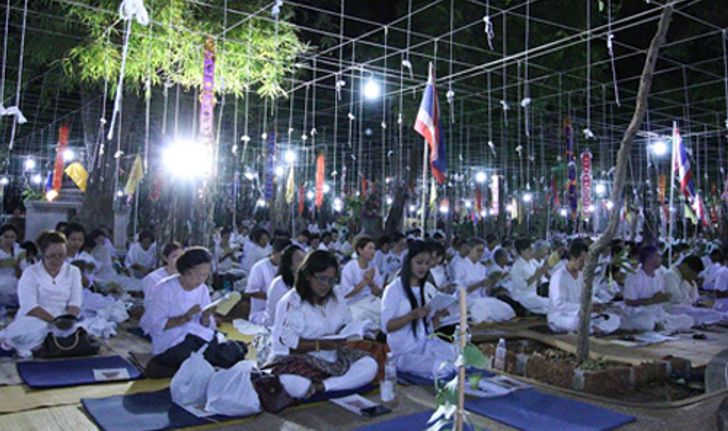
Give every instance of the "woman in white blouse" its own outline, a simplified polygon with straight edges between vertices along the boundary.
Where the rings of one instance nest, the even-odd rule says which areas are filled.
[[[411,243],[405,257],[400,275],[385,289],[382,301],[382,328],[387,334],[387,343],[395,358],[398,369],[425,377],[429,377],[451,370],[452,366],[439,369],[442,362],[454,363],[457,357],[457,349],[451,344],[430,335],[439,324],[439,319],[448,312],[443,309],[433,315],[426,301],[436,294],[435,286],[426,281],[431,257],[431,247],[423,241],[417,240]]]
[[[342,270],[341,279],[337,289],[340,297],[344,298],[350,309],[353,320],[358,321],[370,320],[377,328],[380,322],[380,315],[382,287],[383,280],[374,262],[375,250],[374,240],[364,236],[356,239],[355,246],[357,257],[348,262]]]
[[[378,366],[375,360],[364,352],[346,347],[346,339],[335,336],[351,319],[345,302],[333,289],[337,279],[338,261],[331,252],[316,250],[307,255],[297,273],[294,289],[285,294],[278,303],[272,334],[271,361],[268,366],[279,378],[289,395],[295,398],[305,398],[318,392],[355,389],[372,381],[377,373]]]
[[[132,271],[133,276],[140,279],[143,278],[155,268],[157,264],[157,248],[154,235],[151,231],[145,230],[139,233],[138,237],[138,241],[132,244],[125,258],[125,266]]]
[[[295,274],[304,259],[305,255],[299,246],[295,245],[289,245],[283,252],[277,275],[271,282],[270,286],[267,293],[266,304],[266,326],[271,327],[275,323],[276,308],[279,301],[289,290],[293,288],[295,280]]]
[[[212,257],[204,247],[190,247],[175,262],[179,274],[168,278],[158,285],[143,318],[148,323],[147,327],[152,338],[152,353],[156,355],[152,358],[144,373],[150,377],[171,377],[183,362],[194,351],[209,343],[204,353],[206,359],[214,366],[228,367],[245,357],[246,351],[243,346],[240,350],[240,354],[223,364],[217,361],[218,351],[227,350],[227,344],[238,344],[234,342],[227,342],[220,338],[216,332],[216,322],[213,315],[214,308],[205,309],[211,302],[209,291],[205,283],[211,271]]]
[[[18,296],[20,307],[15,319],[4,331],[0,331],[0,340],[5,350],[15,349],[19,357],[28,357],[32,355],[32,350],[41,345],[50,330],[49,323],[59,316],[68,314],[78,316],[82,306],[82,291],[81,274],[79,269],[65,262],[67,252],[65,235],[57,232],[48,231],[41,234],[37,241],[41,252],[41,261],[27,268],[23,273],[18,283]]]
[[[144,298],[144,305],[145,309],[150,307],[152,298],[157,289],[158,285],[165,279],[177,274],[176,261],[181,256],[184,251],[183,246],[175,240],[166,244],[162,251],[162,259],[165,265],[150,273],[140,281]],[[144,314],[140,320],[140,326],[145,333],[149,335],[149,329],[151,314]]]
[[[14,225],[6,224],[0,227],[0,305],[9,306],[17,306],[17,289],[18,277],[20,273],[19,267],[21,259],[20,254],[21,250],[16,242],[18,234],[17,230]]]

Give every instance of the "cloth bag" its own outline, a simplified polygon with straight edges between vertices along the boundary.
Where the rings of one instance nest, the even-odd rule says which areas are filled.
[[[95,355],[100,351],[100,346],[96,340],[92,338],[84,328],[76,326],[74,316],[73,319],[62,316],[56,319],[50,324],[56,326],[46,336],[41,346],[33,351],[33,355],[38,358],[54,358],[69,357],[90,356]]]
[[[179,369],[174,375],[171,381],[170,386],[171,397],[174,402],[179,405],[205,405],[208,385],[215,372],[213,367],[205,358],[203,354],[208,345],[204,345],[200,350],[193,352],[181,365]]]
[[[207,386],[207,402],[204,410],[210,413],[234,417],[240,417],[255,414],[261,412],[261,406],[258,395],[253,386],[251,379],[251,374],[256,365],[253,361],[241,361],[229,369],[216,372]]]

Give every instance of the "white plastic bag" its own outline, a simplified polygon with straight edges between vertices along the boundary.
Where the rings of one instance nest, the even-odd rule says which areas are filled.
[[[198,351],[191,354],[182,364],[171,380],[170,386],[171,398],[177,404],[182,406],[187,405],[204,405],[206,401],[206,397],[208,385],[215,372],[214,368],[204,357],[204,352],[208,346],[206,344]]]
[[[204,409],[210,413],[234,417],[239,417],[251,415],[261,411],[260,401],[251,381],[251,372],[255,365],[253,361],[246,360],[239,362],[230,369],[219,371],[212,377],[207,388],[207,403]]]

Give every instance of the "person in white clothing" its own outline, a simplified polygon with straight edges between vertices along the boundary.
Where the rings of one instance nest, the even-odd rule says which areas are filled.
[[[459,265],[461,261],[466,259],[470,251],[470,248],[468,244],[468,240],[464,238],[455,238],[453,241],[453,253],[449,263],[449,272],[454,281],[455,277],[455,268]]]
[[[716,301],[714,305],[714,310],[724,313],[728,313],[728,252],[723,255],[723,264],[721,268],[717,273],[716,280],[714,286],[714,294],[716,298]]]
[[[139,280],[124,274],[119,274],[114,267],[114,252],[108,247],[106,234],[100,229],[96,229],[90,234],[88,239],[94,246],[90,255],[98,265],[93,274],[97,287],[104,291],[121,291],[117,293],[130,292],[137,292],[141,290],[141,284]]]
[[[680,264],[675,265],[663,274],[665,285],[665,291],[670,296],[669,303],[664,306],[665,310],[670,314],[685,314],[692,317],[695,325],[716,323],[722,319],[722,314],[711,309],[697,307],[696,305],[700,296],[696,282],[699,275],[704,269],[703,262],[699,257],[693,255],[689,255],[684,258]]]
[[[391,241],[390,237],[386,235],[382,235],[377,242],[377,248],[373,262],[380,274],[383,274],[385,269],[385,261],[386,257],[389,253],[391,248]]]
[[[702,289],[709,291],[713,291],[718,273],[722,267],[723,256],[721,250],[715,249],[710,253],[707,266],[701,274],[700,274],[703,280],[702,285]]]
[[[77,223],[72,222],[67,224],[64,230],[64,234],[67,240],[67,253],[66,262],[75,264],[82,269],[82,274],[85,287],[86,286],[93,283],[100,265],[91,255],[83,250],[86,243],[86,232],[83,226]]]
[[[241,264],[241,268],[246,274],[250,275],[252,268],[258,261],[267,257],[270,255],[272,249],[270,245],[270,236],[267,230],[257,226],[251,233],[251,240],[245,250],[243,259]]]
[[[0,339],[3,349],[8,350],[14,349],[20,357],[32,357],[32,350],[40,346],[51,330],[50,323],[57,317],[64,315],[79,316],[82,304],[82,293],[81,274],[79,269],[65,262],[67,254],[66,238],[62,233],[47,231],[40,235],[37,241],[41,252],[41,261],[29,267],[22,275],[18,283],[18,296],[20,307],[13,322],[0,333]]]
[[[551,277],[549,287],[549,303],[547,317],[549,328],[556,332],[574,332],[578,331],[583,283],[582,273],[588,249],[587,245],[580,241],[574,241],[567,252],[567,262],[565,266],[555,271]],[[605,334],[613,332],[620,327],[620,319],[618,315],[604,312],[605,304],[593,304],[590,331]]]
[[[165,265],[150,273],[141,281],[141,285],[144,297],[144,305],[145,309],[151,306],[153,296],[158,289],[157,288],[163,280],[177,274],[176,262],[185,250],[180,243],[173,241],[164,246],[162,252],[162,259]],[[140,326],[145,333],[149,335],[151,314],[145,313],[140,320]]]
[[[431,257],[429,275],[428,280],[436,289],[445,293],[453,293],[456,287],[449,272],[449,267],[444,263],[445,253],[445,249],[443,245],[436,241],[429,241],[428,243],[431,249]]]
[[[343,268],[340,282],[336,289],[339,294],[347,303],[354,321],[360,321],[369,320],[378,327],[380,320],[380,315],[382,287],[383,282],[380,274],[373,262],[375,251],[374,240],[368,237],[363,236],[356,239],[355,246],[357,258],[350,261]]]
[[[133,243],[130,248],[125,259],[125,266],[131,271],[133,276],[139,279],[143,278],[157,267],[157,248],[155,242],[155,238],[153,233],[147,230],[142,230],[138,236],[138,242]]]
[[[20,265],[22,259],[21,250],[16,241],[18,235],[17,228],[10,224],[6,224],[0,227],[0,305],[16,307],[18,303],[17,294],[17,288],[18,278],[21,272]]]
[[[285,390],[294,398],[306,398],[316,393],[359,388],[375,379],[378,368],[377,362],[363,351],[346,348],[346,338],[336,337],[342,328],[352,320],[345,302],[334,289],[337,280],[338,260],[331,252],[316,250],[306,256],[297,273],[294,289],[285,294],[278,303],[272,334],[271,362],[264,368],[269,368],[278,376]]]
[[[622,321],[622,329],[640,331],[651,331],[655,328],[670,332],[689,329],[693,324],[693,319],[685,314],[673,315],[666,313],[663,307],[670,299],[670,295],[665,292],[664,279],[656,272],[661,265],[661,259],[658,249],[653,246],[645,246],[639,252],[640,268],[634,273],[627,275],[625,280],[624,303]]]
[[[547,263],[539,264],[534,258],[534,251],[530,240],[523,238],[515,241],[515,246],[518,256],[513,265],[510,272],[511,279],[509,285],[511,297],[532,313],[541,314],[546,314],[549,309],[549,299],[538,295],[537,290],[539,284],[541,283],[549,268]]]
[[[471,238],[468,242],[469,253],[466,258],[459,260],[453,268],[453,275],[455,283],[461,287],[466,289],[468,293],[468,309],[471,318],[475,323],[490,322],[500,322],[510,320],[516,317],[514,310],[509,304],[490,296],[490,292],[503,278],[506,274],[495,273],[489,276],[485,267],[480,263],[485,245],[483,240],[476,238]]]
[[[390,252],[384,257],[383,268],[381,274],[385,281],[394,279],[402,267],[404,256],[407,250],[407,239],[402,233],[395,233],[392,238],[392,244]]]
[[[268,257],[257,262],[252,268],[248,277],[244,296],[250,298],[251,303],[248,321],[260,325],[265,325],[267,320],[266,311],[266,306],[267,292],[273,279],[277,274],[282,255],[286,247],[290,246],[290,240],[279,238],[274,241],[272,253]]]
[[[205,283],[211,271],[212,257],[206,249],[201,247],[190,247],[176,260],[177,274],[166,279],[156,287],[157,291],[152,297],[150,305],[144,312],[149,315],[149,331],[152,338],[152,352],[155,356],[150,361],[145,370],[145,376],[156,378],[171,377],[190,354],[208,344],[204,353],[205,357],[212,365],[227,368],[244,358],[247,352],[246,348],[235,342],[226,342],[216,331],[216,321],[213,315],[214,308],[206,308],[211,302],[209,290]]]
[[[426,281],[431,259],[431,245],[419,240],[414,240],[409,246],[400,275],[385,289],[382,301],[382,329],[387,335],[387,343],[396,360],[397,369],[424,377],[432,377],[446,374],[454,369],[454,364],[457,357],[457,350],[455,346],[436,337],[429,336],[439,325],[439,321],[448,311],[445,309],[432,313],[427,303],[428,299],[436,295],[435,287]],[[441,366],[443,362],[450,365]]]
[[[266,326],[272,327],[275,321],[275,314],[277,305],[280,300],[294,285],[296,272],[300,266],[305,256],[304,252],[296,245],[290,244],[283,252],[276,277],[272,280],[267,293],[266,304]]]

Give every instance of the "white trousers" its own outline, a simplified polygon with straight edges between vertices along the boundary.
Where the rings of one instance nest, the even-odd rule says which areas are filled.
[[[344,375],[331,377],[324,380],[323,384],[326,392],[356,389],[372,381],[376,376],[378,369],[378,364],[371,356],[365,356],[354,362]],[[302,376],[291,374],[283,374],[279,377],[283,387],[290,396],[294,398],[301,399],[308,393],[312,383],[310,379]]]
[[[454,364],[457,358],[457,347],[438,338],[426,339],[421,343],[420,348],[411,352],[400,354],[395,354],[397,369],[401,371],[406,372],[427,378],[432,378],[437,375],[444,376],[454,369]]]
[[[501,322],[510,320],[515,318],[516,314],[510,305],[502,301],[495,298],[485,297],[472,297],[468,297],[468,307],[471,318],[475,324],[486,322]]]

